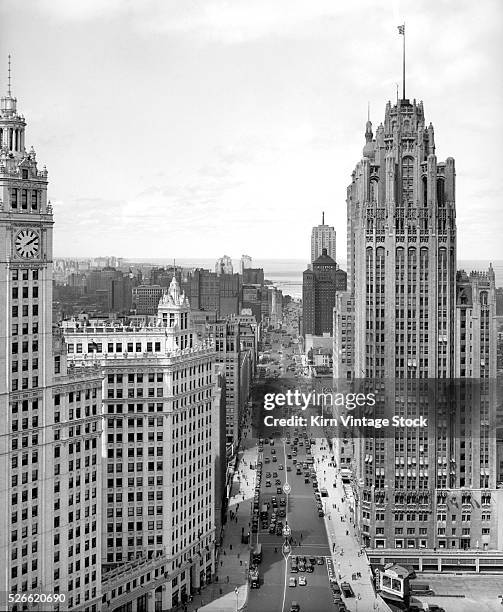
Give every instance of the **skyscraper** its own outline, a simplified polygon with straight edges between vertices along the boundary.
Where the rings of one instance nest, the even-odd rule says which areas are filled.
[[[25,149],[25,119],[17,110],[17,99],[11,95],[9,77],[9,89],[0,106],[0,465],[0,589],[4,598],[7,593],[45,592],[58,594],[60,610],[85,608],[94,612],[101,606],[101,374],[94,368],[67,368],[65,347],[60,334],[53,331],[52,312],[52,239],[53,221],[52,208],[47,199],[48,174],[45,168],[39,170],[34,149]],[[8,609],[21,609],[21,604],[13,604]]]
[[[313,344],[306,339],[309,337],[331,337],[333,328],[333,309],[335,305],[337,286],[337,264],[327,253],[327,249],[323,247],[321,255],[312,263],[312,269],[305,270],[303,274],[303,334],[310,349]]]
[[[495,548],[498,544],[495,480],[495,441],[490,438],[490,390],[483,385],[453,382],[455,375],[468,376],[466,359],[471,350],[479,362],[489,364],[489,324],[485,319],[478,337],[469,336],[474,346],[467,346],[466,323],[470,316],[479,319],[479,309],[487,319],[495,297],[488,277],[460,278],[460,287],[456,286],[455,160],[437,161],[433,125],[426,125],[422,103],[401,99],[394,105],[387,103],[384,122],[373,135],[371,122],[367,120],[362,160],[356,165],[347,194],[349,291],[334,318],[352,335],[350,344],[346,333],[334,335],[334,356],[342,361],[333,371],[357,381],[364,378],[378,397],[374,416],[402,415],[408,417],[423,414],[428,417],[428,428],[396,427],[390,436],[379,429],[360,428],[353,431],[353,481],[355,521],[363,543],[370,548],[471,548]],[[491,372],[489,366],[472,370],[474,375]],[[457,344],[456,321],[463,341]],[[354,306],[354,313],[347,313],[347,305]],[[456,511],[465,508],[461,517]]]
[[[215,266],[215,271],[217,275],[226,274],[233,274],[233,267],[232,260],[229,256],[225,255],[216,261]]]
[[[322,214],[322,224],[312,228],[311,241],[311,264],[320,256],[321,256],[324,248],[327,250],[327,255],[335,261],[336,259],[336,233],[333,226],[325,225],[324,216],[324,211]]]

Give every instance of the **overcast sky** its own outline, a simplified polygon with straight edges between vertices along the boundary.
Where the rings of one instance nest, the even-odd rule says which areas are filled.
[[[499,0],[354,1],[316,0],[81,0],[2,0],[0,12],[1,91],[6,91],[6,53],[12,53],[13,92],[28,123],[26,143],[35,147],[40,165],[48,165],[50,197],[55,209],[55,256],[115,255],[129,257],[213,257],[246,253],[258,258],[309,258],[311,226],[321,223],[321,211],[338,232],[338,253],[345,260],[346,188],[362,151],[368,100],[374,127],[383,120],[386,101],[396,99],[396,84],[401,78],[401,39],[395,26],[405,21],[407,37],[407,97],[424,100],[426,120],[434,124],[438,158],[455,157],[457,174],[458,258],[503,259],[503,175],[500,165],[503,136],[503,87],[502,83],[503,5]]]

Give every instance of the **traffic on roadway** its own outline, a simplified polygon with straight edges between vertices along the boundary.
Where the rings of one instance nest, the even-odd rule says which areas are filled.
[[[327,512],[323,489],[319,487],[311,451],[312,442],[305,428],[299,427],[285,431],[282,435],[272,430],[270,436],[257,438],[258,456],[256,468],[256,487],[252,503],[251,528],[251,545],[248,608],[251,612],[325,612],[329,611],[342,612],[347,609],[339,590],[334,592],[334,581],[329,580],[329,573],[333,568],[332,559],[323,516]],[[266,333],[264,344],[266,361],[261,370],[263,379],[283,377],[301,377],[302,371],[296,339],[283,331]],[[257,422],[263,418],[260,407],[262,399],[259,391],[253,401]]]

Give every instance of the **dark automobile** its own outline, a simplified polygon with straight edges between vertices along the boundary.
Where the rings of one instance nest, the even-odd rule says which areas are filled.
[[[354,597],[354,592],[351,586],[348,582],[342,582],[341,585],[341,589],[345,597],[349,598],[350,597]]]
[[[323,565],[325,562],[325,560],[323,556],[319,556],[317,559],[317,564],[319,565]]]

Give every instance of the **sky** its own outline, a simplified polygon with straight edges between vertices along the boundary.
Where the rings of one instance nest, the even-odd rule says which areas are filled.
[[[243,252],[257,258],[309,259],[311,226],[321,223],[322,210],[327,223],[336,227],[340,259],[346,259],[346,189],[362,151],[368,103],[374,128],[383,120],[386,101],[396,99],[396,83],[401,83],[401,42],[396,25],[406,23],[407,64],[406,95],[424,101],[426,121],[434,124],[438,160],[455,157],[457,178],[458,259],[503,259],[503,175],[499,166],[503,136],[503,89],[501,63],[503,47],[503,4],[498,0],[416,0],[358,0],[346,3],[329,0],[79,0],[2,0],[0,10],[0,91],[6,91],[7,54],[12,53],[12,90],[28,123],[26,145],[35,147],[39,164],[49,169],[49,194],[55,213],[54,255],[72,257],[114,255],[129,258],[215,258],[225,253],[237,259]]]

